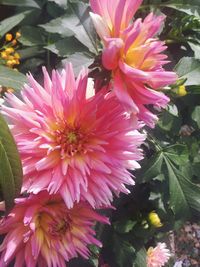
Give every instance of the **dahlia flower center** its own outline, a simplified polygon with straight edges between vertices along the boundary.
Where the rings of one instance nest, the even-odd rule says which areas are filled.
[[[67,156],[69,157],[73,156],[78,153],[84,153],[85,151],[85,144],[87,141],[87,135],[86,135],[82,132],[80,128],[71,127],[67,126],[62,130],[56,130],[55,134],[57,146],[60,147],[61,151],[61,155],[63,159],[64,158]]]
[[[42,229],[45,233],[50,235],[53,237],[60,237],[60,238],[65,235],[68,230],[70,230],[72,221],[68,213],[67,215],[65,210],[62,210],[63,214],[59,214],[55,216],[53,214],[45,212],[40,212],[38,216],[38,221],[37,223],[38,227]]]
[[[70,228],[70,222],[65,218],[58,220],[52,222],[49,226],[49,233],[53,236],[61,236],[65,235],[65,234]]]

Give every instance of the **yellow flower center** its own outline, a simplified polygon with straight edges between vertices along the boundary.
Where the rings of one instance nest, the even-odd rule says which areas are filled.
[[[69,132],[67,136],[68,141],[70,144],[75,143],[77,143],[78,139],[78,137],[76,133],[74,132]]]
[[[65,235],[67,231],[71,229],[72,220],[70,216],[66,211],[66,210],[65,206],[60,209],[57,207],[57,203],[48,203],[48,206],[46,211],[46,207],[39,212],[36,218],[35,224],[38,231],[39,232],[43,235],[47,237],[50,235],[53,238],[57,238],[55,237],[61,238]]]
[[[66,125],[64,129],[60,130],[61,129],[58,129],[54,132],[55,138],[57,145],[61,150],[61,158],[63,159],[67,157],[71,157],[77,154],[85,153],[86,151],[85,145],[87,142],[88,138],[86,133],[84,133],[80,127],[74,127]]]

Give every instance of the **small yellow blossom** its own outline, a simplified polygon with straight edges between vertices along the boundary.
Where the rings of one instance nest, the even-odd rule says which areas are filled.
[[[15,60],[16,59],[20,59],[20,57],[19,53],[15,52],[17,53],[14,53]]]
[[[6,63],[6,64],[8,67],[12,67],[13,65],[13,61],[12,60],[8,60]]]
[[[12,41],[12,45],[15,46],[17,44],[17,40],[15,39]]]
[[[16,32],[16,39],[20,38],[21,37],[21,33],[20,32]]]
[[[177,94],[180,96],[185,96],[187,93],[186,89],[184,85],[182,85],[178,87]]]
[[[10,54],[14,52],[15,51],[14,48],[10,47],[5,49],[5,53]]]
[[[13,37],[12,34],[8,33],[7,33],[5,37],[5,39],[7,42],[11,41]]]
[[[19,65],[20,63],[18,59],[16,59],[14,60],[16,65]]]
[[[6,59],[8,58],[8,56],[6,52],[4,51],[2,52],[1,53],[1,58]]]
[[[149,221],[151,224],[153,226],[157,228],[162,227],[163,225],[161,222],[161,221],[158,215],[155,211],[153,211],[149,213],[148,216]]]
[[[10,55],[8,55],[7,59],[9,60],[13,60],[14,58],[14,56]]]

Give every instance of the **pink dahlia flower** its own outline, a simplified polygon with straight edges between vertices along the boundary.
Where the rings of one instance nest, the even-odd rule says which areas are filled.
[[[60,195],[49,195],[47,191],[43,191],[36,195],[31,195],[27,198],[16,199],[16,204],[11,213],[0,221],[0,234],[6,234],[3,242],[0,247],[1,256],[0,257],[0,267],[7,267],[11,261],[15,260],[14,267],[45,267],[64,267],[66,266],[65,262],[80,255],[84,258],[89,258],[90,252],[86,245],[94,245],[101,246],[101,242],[94,238],[95,232],[92,227],[93,227],[96,221],[103,223],[108,223],[107,218],[101,216],[94,211],[89,204],[81,202],[74,205],[73,209],[68,209]]]
[[[166,247],[166,244],[164,243],[158,243],[156,247],[155,248],[151,247],[148,249],[147,254],[147,267],[163,267],[168,261],[170,257],[171,257],[170,252]]]
[[[44,68],[44,87],[38,84],[30,74],[28,77],[29,81],[29,85],[25,85],[22,91],[22,101],[13,94],[7,94],[8,103],[13,107],[2,106],[3,113],[10,117],[13,124],[12,129],[22,159],[24,175],[24,179],[22,191],[28,191],[36,194],[42,190],[47,189],[50,194],[54,194],[58,192],[61,194],[68,208],[71,208],[75,202],[79,202],[81,199],[86,200],[94,207],[102,205],[109,205],[112,200],[112,192],[118,193],[120,192],[129,193],[125,186],[134,184],[131,174],[126,169],[134,170],[140,165],[136,162],[142,158],[141,150],[138,148],[143,141],[145,137],[136,130],[133,129],[132,118],[124,112],[116,97],[109,94],[106,95],[100,92],[92,97],[94,90],[90,87],[87,91],[87,74],[83,71],[75,81],[71,65],[69,65],[64,69],[60,75],[57,71],[53,71],[52,81]],[[135,122],[135,128],[139,127]]]
[[[102,54],[102,63],[105,68],[112,71],[114,91],[119,99],[123,104],[127,111],[138,114],[139,119],[143,120],[148,125],[153,127],[158,118],[145,107],[151,105],[161,108],[166,106],[169,100],[159,89],[175,82],[178,76],[173,72],[165,71],[162,66],[170,61],[166,61],[167,56],[162,53],[166,48],[164,42],[158,40],[155,36],[161,28],[165,16],[154,16],[151,12],[143,21],[139,18],[130,24],[131,19],[142,1],[140,0],[90,0],[91,7],[94,13],[90,13],[97,31],[104,44],[104,48]]]

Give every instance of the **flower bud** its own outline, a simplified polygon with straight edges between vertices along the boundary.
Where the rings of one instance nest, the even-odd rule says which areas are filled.
[[[153,211],[148,214],[148,219],[152,226],[156,227],[157,228],[162,227],[163,225],[161,222],[161,221],[158,215],[155,211]]]
[[[20,38],[21,37],[21,33],[20,32],[16,32],[16,39]]]
[[[180,85],[182,86],[179,86],[177,91],[177,95],[181,96],[185,96],[187,93],[186,89],[184,85]]]
[[[8,33],[7,33],[5,37],[5,39],[7,42],[11,41],[13,37],[12,34]]]

